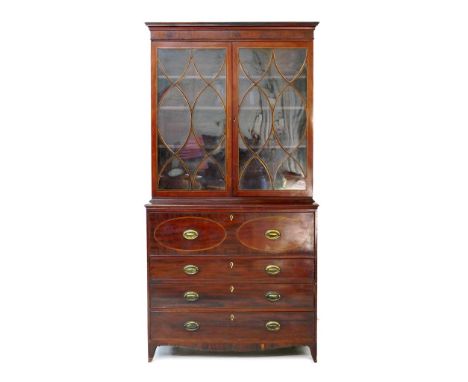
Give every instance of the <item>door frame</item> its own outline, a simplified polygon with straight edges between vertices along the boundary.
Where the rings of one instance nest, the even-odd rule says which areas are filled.
[[[232,50],[230,42],[216,42],[206,41],[202,42],[188,41],[157,41],[153,40],[151,43],[151,150],[152,154],[151,159],[152,166],[151,170],[152,176],[152,197],[169,196],[190,196],[197,197],[228,196],[232,195],[232,187],[231,183],[232,177],[232,131],[231,133],[232,125],[232,75],[231,68],[232,58],[231,56]],[[157,88],[158,64],[158,48],[172,48],[176,49],[189,48],[198,48],[207,49],[226,48],[226,54],[225,62],[226,70],[226,91],[225,106],[226,110],[225,145],[225,190],[220,191],[204,190],[198,190],[158,189],[158,150],[157,146],[158,140],[158,128],[157,124],[158,110],[158,93]]]
[[[238,196],[308,196],[312,197],[312,189],[313,177],[312,173],[313,165],[313,41],[237,41],[232,43],[232,103],[232,113],[233,117],[232,126],[232,140],[233,144],[232,155],[232,177],[233,195]],[[307,121],[306,132],[307,151],[306,167],[307,171],[305,179],[306,187],[304,190],[239,190],[239,152],[238,148],[239,140],[239,128],[238,121],[239,109],[238,76],[239,61],[238,52],[239,48],[254,48],[252,47],[265,48],[307,48],[306,62],[307,68],[307,84],[306,117]]]

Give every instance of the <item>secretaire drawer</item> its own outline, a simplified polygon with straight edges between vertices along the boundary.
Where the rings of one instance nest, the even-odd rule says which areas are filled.
[[[314,283],[314,258],[232,258],[224,256],[198,257],[188,256],[179,258],[173,257],[155,257],[150,260],[149,267],[150,282],[180,282],[213,281],[238,282],[246,281],[258,283]]]
[[[314,213],[202,213],[192,214],[162,213],[148,212],[148,246],[150,255],[167,255],[190,254],[204,255],[209,254],[241,255],[260,254],[289,254],[312,255],[314,246]]]
[[[152,339],[162,344],[170,344],[174,345],[196,343],[207,341],[215,343],[229,343],[233,341],[237,343],[250,343],[254,342],[263,343],[273,342],[287,344],[307,344],[315,342],[314,312],[239,312],[234,311],[221,313],[181,312],[151,312],[150,334]]]
[[[275,284],[265,283],[261,284],[243,283],[200,283],[188,281],[186,283],[150,285],[151,294],[150,305],[153,310],[172,308],[188,308],[192,309],[213,308],[229,309],[236,308],[248,308],[252,310],[283,310],[287,309],[304,310],[314,310],[315,302],[315,286],[311,284]]]

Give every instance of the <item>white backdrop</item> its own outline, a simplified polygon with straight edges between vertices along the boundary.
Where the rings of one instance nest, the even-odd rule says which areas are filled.
[[[468,260],[467,229],[467,173],[468,27],[462,1],[244,1],[226,2],[204,1],[1,1],[0,11],[0,379],[7,382],[32,380],[57,381],[253,381],[467,381],[466,361],[468,340],[467,285]],[[319,203],[319,363],[313,364],[309,356],[287,352],[271,357],[172,355],[162,349],[151,364],[146,363],[146,316],[145,203],[150,197],[150,43],[145,21],[321,21],[315,33],[315,198]]]

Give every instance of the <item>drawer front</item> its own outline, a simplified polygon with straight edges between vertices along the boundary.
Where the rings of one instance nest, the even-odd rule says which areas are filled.
[[[315,342],[315,312],[238,312],[234,311],[222,313],[180,312],[176,313],[170,312],[151,312],[150,332],[151,338],[161,344],[174,345],[187,345],[206,342],[221,343],[249,343],[256,342],[261,343],[292,344],[307,344]]]
[[[195,252],[208,250],[219,246],[226,238],[226,231],[221,224],[210,218],[189,216],[183,217],[180,216],[164,220],[155,227],[153,235],[154,239],[160,247],[179,252]]]
[[[190,282],[208,282],[212,281],[231,282],[280,283],[296,283],[301,284],[314,282],[314,258],[268,258],[264,259],[250,258],[232,258],[224,256],[212,257],[200,257],[188,256],[179,258],[173,257],[162,258],[156,257],[150,259],[149,268],[150,283],[176,282],[186,286]]]
[[[236,237],[243,247],[256,251],[271,253],[273,252],[278,253],[289,251],[302,251],[307,249],[313,232],[310,227],[311,217],[303,214],[296,214],[287,216],[282,215],[276,216],[272,215],[268,216],[246,216],[243,222],[236,231]]]
[[[252,284],[222,283],[218,284],[187,282],[188,283],[151,285],[151,308],[155,310],[170,308],[187,308],[191,309],[214,308],[245,308],[251,310],[283,310],[292,308],[298,310],[314,310],[315,304],[314,284]]]
[[[162,213],[148,212],[148,246],[150,255],[177,255],[184,254],[207,255],[244,255],[277,254],[313,255],[314,239],[314,213],[202,213],[192,214]]]

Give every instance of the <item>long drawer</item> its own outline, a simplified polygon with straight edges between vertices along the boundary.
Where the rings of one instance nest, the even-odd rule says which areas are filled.
[[[175,284],[152,285],[150,289],[151,293],[150,305],[152,310],[167,309],[190,309],[194,310],[206,308],[229,309],[246,308],[246,310],[314,310],[315,304],[315,286],[311,284],[284,284],[216,283],[217,284],[190,282]]]
[[[152,312],[150,318],[150,333],[151,339],[156,341],[160,344],[175,345],[188,345],[206,342],[219,343],[249,343],[256,342],[260,343],[291,344],[302,344],[306,345],[315,342],[315,312],[228,312],[205,313],[197,312]]]
[[[148,216],[148,248],[150,256],[165,255],[175,256],[183,254],[209,255],[214,254],[237,255],[282,254],[313,255],[314,239],[314,213],[207,213],[191,214],[169,213],[158,213],[150,212]]]
[[[150,283],[178,282],[185,286],[189,282],[208,282],[214,281],[228,283],[238,282],[271,283],[295,283],[302,284],[314,282],[314,258],[231,258],[226,256],[206,257],[190,257],[155,257],[150,259],[149,268]]]

